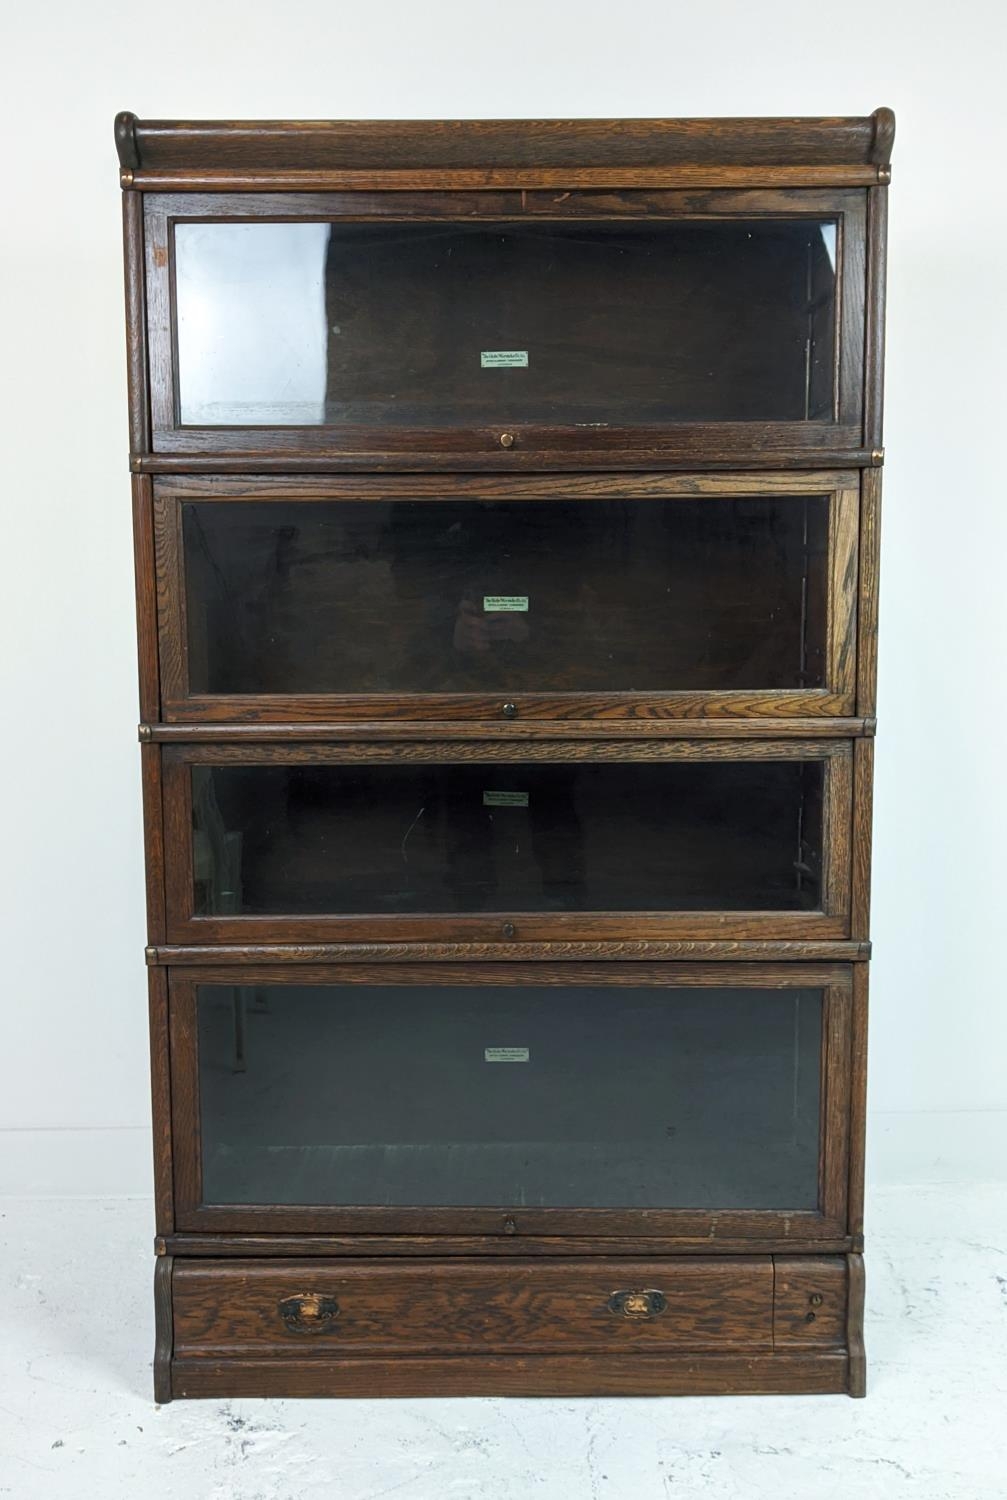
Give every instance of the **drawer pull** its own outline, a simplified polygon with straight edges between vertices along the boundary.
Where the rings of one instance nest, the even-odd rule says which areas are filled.
[[[633,1291],[626,1290],[613,1293],[608,1302],[609,1309],[616,1314],[632,1320],[642,1320],[655,1317],[667,1308],[667,1299],[660,1291],[652,1290]]]
[[[312,1293],[300,1293],[279,1302],[279,1312],[285,1327],[292,1333],[317,1333],[329,1327],[339,1313],[339,1305],[336,1299]]]

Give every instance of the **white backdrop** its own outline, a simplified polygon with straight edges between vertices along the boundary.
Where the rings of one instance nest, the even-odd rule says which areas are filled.
[[[950,8],[883,0],[814,7],[777,0],[679,5],[663,0],[481,3],[477,0],[248,0],[146,7],[117,0],[53,0],[7,13],[2,88],[5,220],[2,232],[3,585],[2,964],[0,971],[0,1192],[145,1192],[149,1190],[144,944],[118,178],[110,126],[119,107],[146,117],[435,117],[864,114],[885,103],[899,115],[891,209],[889,345],[875,875],[870,1175],[883,1181],[1000,1175],[1007,1145],[1007,1009],[999,959],[1006,802],[1001,771],[1005,527],[1001,447],[1006,424],[1003,147],[1004,8],[969,0]]]

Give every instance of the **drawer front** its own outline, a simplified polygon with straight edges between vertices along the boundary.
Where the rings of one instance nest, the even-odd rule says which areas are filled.
[[[171,747],[164,752],[169,939],[177,942],[370,940],[499,942],[619,938],[840,938],[849,937],[851,784],[851,745],[833,741],[675,741],[633,745],[455,744]]]
[[[859,476],[853,471],[808,473],[516,479],[511,481],[387,478],[289,480],[162,478],[154,486],[163,710],[168,721],[424,720],[470,722],[591,720],[598,725],[658,718],[851,715],[854,711]]]
[[[146,195],[145,228],[153,438],[156,452],[324,454],[345,465],[449,468],[647,464],[724,450],[858,448],[862,437],[865,193],[857,190],[677,193],[628,191],[563,195],[458,192],[433,226],[429,196],[398,192],[391,204],[369,197],[363,223],[360,195]]]
[[[318,1261],[254,1262],[179,1261],[172,1274],[176,1358],[238,1353],[309,1357],[313,1354],[524,1352],[594,1350],[770,1350],[773,1343],[773,1267],[771,1257],[742,1259],[686,1259],[669,1262],[570,1260],[546,1265],[533,1261],[508,1262],[505,1267],[470,1262],[342,1263]]]

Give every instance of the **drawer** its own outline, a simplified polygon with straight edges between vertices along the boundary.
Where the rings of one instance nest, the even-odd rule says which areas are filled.
[[[509,1261],[503,1266],[469,1261],[353,1262],[300,1261],[258,1262],[178,1261],[173,1274],[175,1355],[179,1358],[240,1354],[309,1357],[314,1354],[441,1353],[529,1353],[551,1351],[772,1350],[774,1267],[769,1256],[740,1259],[685,1259],[674,1261]]]
[[[461,743],[170,746],[164,752],[168,935],[172,942],[470,941],[480,943],[621,939],[829,939],[850,937],[851,748],[849,741],[678,741],[625,744]]]
[[[256,723],[415,721],[504,724],[518,736],[537,723],[587,721],[601,732],[667,718],[848,716],[854,713],[859,475],[853,471],[628,476],[516,476],[512,481],[376,476],[358,479],[157,478],[154,511],[163,704],[166,720]]]

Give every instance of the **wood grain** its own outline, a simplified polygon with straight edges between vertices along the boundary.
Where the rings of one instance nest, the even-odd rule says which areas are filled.
[[[844,1393],[849,1388],[848,1361],[845,1352],[818,1350],[811,1352],[748,1354],[616,1355],[467,1356],[370,1358],[189,1360],[172,1362],[173,1394],[186,1398],[261,1397],[334,1397],[375,1398],[447,1396],[643,1396]]]
[[[828,987],[823,1023],[820,1151],[821,1210],[825,1221],[842,1225],[846,1230],[848,1211],[850,1104],[851,1088],[851,1041],[852,975],[848,970],[841,979]]]
[[[139,192],[124,192],[122,205],[126,328],[127,336],[127,390],[130,452],[147,452],[151,445],[151,424],[149,399],[146,303],[146,284],[144,260],[143,201]]]
[[[867,1395],[866,1374],[866,1355],[864,1343],[863,1328],[865,1292],[864,1258],[859,1254],[851,1254],[847,1258],[849,1289],[848,1293],[847,1340],[849,1355],[849,1394],[857,1399]]]
[[[792,735],[802,738],[852,739],[875,735],[875,720],[829,717],[818,718],[714,719],[584,720],[564,719],[560,725],[548,720],[515,720],[495,722],[451,720],[328,722],[207,722],[161,723],[141,726],[150,742],[169,744],[265,744],[382,742],[403,743],[412,740],[447,740],[498,738],[500,744],[559,739],[567,744],[573,738],[597,742],[671,739],[780,740]]]
[[[489,474],[336,474],[328,477],[209,474],[182,474],[159,477],[152,482],[159,499],[272,500],[322,501],[368,499],[440,500],[469,498],[479,500],[536,499],[586,500],[647,498],[682,499],[772,495],[814,495],[858,490],[860,473],[852,469],[814,469],[804,472],[745,471],[728,473],[654,473],[520,474],[514,477]]]
[[[514,708],[507,718],[548,722],[561,737],[566,721],[661,728],[666,720],[725,717],[748,723],[763,716],[782,719],[818,714],[825,720],[848,713],[853,704],[845,697],[819,690],[783,690],[774,692],[646,693],[623,692],[610,694],[513,692],[508,698],[505,694],[296,695],[184,695],[183,687],[169,694],[177,663],[181,662],[183,636],[169,623],[170,637],[162,633],[166,720],[184,725],[213,720],[257,725],[274,721],[331,722],[336,713],[343,721],[408,722],[471,720],[485,724],[492,734],[504,720],[504,703]]]
[[[156,1233],[164,1237],[174,1231],[174,1203],[171,1083],[167,970],[153,967],[148,974],[148,998],[155,1216]]]
[[[179,1230],[195,1234],[244,1233],[267,1235],[371,1235],[380,1237],[452,1235],[471,1236],[565,1236],[603,1239],[626,1236],[701,1241],[712,1252],[722,1243],[757,1242],[785,1253],[792,1244],[804,1247],[834,1244],[844,1236],[845,1223],[814,1211],[629,1209],[546,1209],[349,1206],[202,1205],[195,1199],[183,1198],[183,1180],[176,1161],[176,1223]],[[176,1122],[189,1122],[176,1110]]]
[[[701,763],[797,761],[852,763],[851,743],[845,740],[804,740],[797,738],[704,741],[695,739],[595,743],[563,739],[560,733],[548,741],[520,743],[492,738],[496,728],[488,726],[489,735],[479,740],[410,741],[405,743],[287,744],[259,743],[173,743],[162,748],[165,770],[184,765],[440,764],[527,763]]]
[[[887,252],[888,191],[885,186],[871,188],[867,194],[867,293],[865,306],[864,423],[864,443],[878,450],[883,447],[884,351],[885,339],[886,285],[885,271]]]
[[[861,965],[852,971],[850,1124],[848,1210],[848,1232],[854,1238],[862,1238],[864,1225],[865,1167],[867,1097],[867,1063],[869,976],[867,965]]]
[[[180,1261],[173,1280],[175,1354],[177,1358],[254,1355],[384,1353],[505,1353],[746,1349],[753,1352],[773,1347],[773,1267],[770,1258],[678,1258],[670,1263],[594,1257],[582,1260],[485,1262],[361,1261]],[[339,1313],[315,1330],[290,1332],[280,1316],[279,1303],[305,1292],[336,1300]],[[609,1297],[622,1289],[655,1289],[667,1300],[665,1310],[638,1320],[610,1310]]]
[[[829,648],[828,684],[846,706],[842,711],[848,715],[854,711],[856,700],[859,512],[859,486],[855,483],[837,489],[830,516],[830,578],[827,628]]]
[[[844,1257],[795,1258],[776,1256],[774,1260],[775,1285],[774,1296],[774,1344],[775,1348],[826,1346],[845,1346],[847,1338],[847,1265]]]
[[[166,1251],[177,1256],[228,1259],[251,1257],[274,1258],[392,1258],[486,1257],[496,1261],[532,1257],[606,1256],[648,1258],[659,1257],[773,1254],[780,1242],[771,1239],[711,1237],[611,1236],[537,1236],[367,1235],[236,1234],[220,1232],[205,1234],[181,1232],[164,1237]],[[849,1236],[829,1240],[787,1241],[789,1255],[845,1255],[853,1248]]]
[[[160,692],[158,650],[156,567],[153,528],[153,484],[149,477],[134,475],[132,481],[134,564],[140,717],[150,723],[160,718]]]
[[[390,451],[385,448],[292,450],[282,444],[271,452],[259,441],[249,448],[251,429],[241,429],[243,446],[227,448],[212,439],[213,429],[201,429],[207,436],[204,452],[186,440],[184,450],[133,454],[131,462],[136,472],[154,475],[275,475],[367,473],[378,475],[469,472],[515,474],[590,471],[596,469],[649,472],[658,467],[667,473],[694,471],[698,464],[710,472],[765,468],[796,473],[815,465],[858,466],[880,465],[884,456],[862,446],[860,429],[830,428],[827,441],[802,434],[803,442],[794,441],[791,434],[752,433],[747,448],[740,436],[728,447],[718,446],[719,430],[705,443],[699,434],[678,430],[673,441],[613,450],[608,456],[599,449],[544,450],[534,453],[501,449],[497,434],[489,435],[479,449],[431,448]]]
[[[837,420],[862,425],[864,405],[864,360],[867,235],[866,194],[857,194],[845,205],[839,223],[838,265],[840,334],[836,350]]]
[[[828,187],[846,188],[871,187],[888,180],[883,168],[876,165],[719,165],[710,163],[659,166],[587,167],[505,167],[363,170],[345,168],[241,170],[222,168],[135,169],[124,175],[125,186],[145,192],[211,193],[220,191],[290,193],[366,190],[392,192],[471,192],[483,189],[536,190],[779,188]]]
[[[653,962],[584,963],[556,962],[523,963],[511,961],[474,965],[430,964],[419,968],[413,963],[307,965],[293,976],[283,965],[257,965],[250,980],[250,969],[240,962],[229,967],[192,967],[183,975],[171,975],[172,990],[195,984],[324,984],[517,985],[527,984],[565,987],[572,985],[638,985],[647,987],[680,986],[714,988],[727,984],[750,988],[814,988],[826,985],[850,987],[853,971],[842,963],[812,964],[800,961],[785,964],[737,963],[726,969],[722,963],[700,962],[657,963]]]
[[[141,786],[145,851],[145,871],[147,930],[147,943],[152,944],[164,943],[167,935],[165,893],[165,854],[164,813],[162,795],[162,749],[158,744],[140,744]]]
[[[273,967],[287,964],[316,966],[337,963],[451,962],[638,961],[712,960],[726,962],[780,961],[829,962],[864,962],[869,956],[869,945],[847,940],[823,941],[708,940],[681,939],[663,942],[653,940],[527,943],[514,940],[491,943],[420,943],[256,944],[166,945],[147,948],[147,963],[173,967],[258,963]]]
[[[145,211],[175,220],[195,216],[201,220],[228,219],[254,220],[321,219],[373,222],[389,219],[430,222],[482,220],[524,222],[528,220],[625,219],[733,219],[754,215],[827,217],[865,209],[866,188],[699,188],[651,189],[638,187],[569,191],[477,188],[468,192],[427,190],[390,192],[358,186],[351,190],[298,193],[296,197],[282,191],[205,191],[195,200],[190,193],[165,191],[144,193]]]
[[[172,1377],[173,1329],[172,1293],[173,1257],[166,1255],[156,1258],[154,1274],[155,1347],[153,1363],[153,1393],[155,1402],[159,1404],[169,1403],[173,1399]]]
[[[185,695],[187,686],[185,603],[186,599],[185,578],[182,556],[181,509],[170,503],[155,488],[151,511],[151,520],[156,588],[155,592],[161,687],[166,713],[170,704]]]
[[[212,168],[274,170],[354,169],[367,171],[498,166],[541,168],[569,166],[635,167],[706,163],[721,165],[842,165],[882,163],[889,161],[895,118],[889,109],[880,109],[867,118],[779,118],[384,121],[147,121],[125,113],[116,120],[116,140],[122,167],[153,170]]]
[[[876,711],[877,659],[879,610],[879,586],[881,539],[881,502],[882,482],[880,469],[868,469],[862,475],[859,556],[858,650],[856,712],[872,719]]]
[[[854,774],[853,797],[852,882],[851,937],[860,940],[868,940],[870,928],[871,870],[874,764],[874,739],[866,738],[854,743],[853,770]]]
[[[823,822],[823,911],[842,923],[844,937],[849,937],[851,890],[850,848],[852,809],[852,745],[841,742],[834,746],[835,751],[825,762]]]

